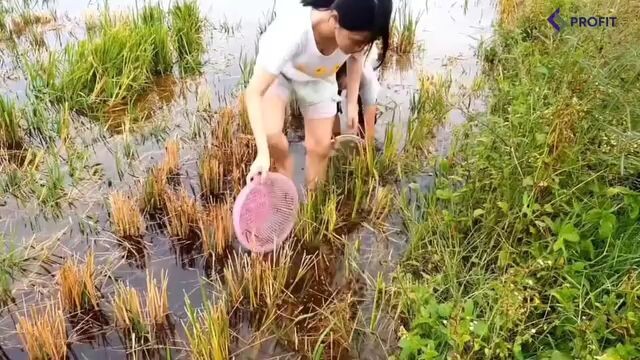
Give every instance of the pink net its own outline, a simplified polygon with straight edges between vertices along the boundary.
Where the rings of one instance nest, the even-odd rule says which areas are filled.
[[[299,204],[297,191],[293,182],[285,176],[278,173],[269,173],[263,183],[256,179],[241,191],[236,200],[233,211],[234,228],[238,241],[247,249],[254,252],[267,252],[271,251],[286,239],[294,226]]]

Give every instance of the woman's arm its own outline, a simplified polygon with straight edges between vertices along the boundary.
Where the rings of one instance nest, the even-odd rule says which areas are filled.
[[[246,90],[245,99],[249,119],[255,140],[258,153],[269,155],[269,150],[267,141],[267,137],[264,129],[261,111],[262,98],[270,86],[275,80],[277,76],[264,70],[260,67],[256,66],[252,77]]]
[[[347,59],[347,116],[349,120],[349,124],[352,130],[355,130],[358,123],[358,98],[360,83],[364,61],[364,57],[362,53],[350,55]]]

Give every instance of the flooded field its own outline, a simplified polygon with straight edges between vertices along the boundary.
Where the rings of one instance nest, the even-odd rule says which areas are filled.
[[[329,185],[307,198],[292,238],[275,253],[259,257],[245,252],[236,244],[230,224],[230,206],[241,187],[255,151],[241,98],[242,85],[250,72],[257,34],[275,14],[283,17],[297,1],[222,0],[148,6],[123,0],[108,2],[108,7],[91,1],[56,0],[3,5],[0,51],[1,136],[0,213],[2,249],[0,253],[0,356],[9,359],[104,359],[133,358],[256,359],[337,358],[386,359],[396,351],[399,326],[393,292],[387,285],[408,243],[396,204],[412,196],[402,188],[427,190],[432,182],[429,154],[446,154],[454,130],[470,110],[482,108],[482,99],[472,91],[477,68],[476,47],[490,36],[496,6],[490,1],[409,1],[400,5],[418,25],[408,55],[395,55],[379,75],[383,88],[379,102],[382,114],[375,131],[380,152],[365,150],[354,159],[333,159]],[[287,132],[296,160],[296,178],[302,194],[305,155],[302,125],[293,108]],[[147,46],[157,49],[149,59],[138,50]],[[137,63],[152,63],[150,73],[135,69]],[[174,51],[165,55],[163,39]]]

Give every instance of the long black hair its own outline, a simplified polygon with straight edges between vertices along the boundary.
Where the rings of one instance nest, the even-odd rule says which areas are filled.
[[[370,49],[374,41],[381,39],[382,44],[378,59],[378,63],[375,67],[376,69],[383,65],[390,46],[390,29],[393,6],[392,0],[300,0],[304,6],[310,6],[315,9],[322,10],[330,9],[336,11],[338,15],[338,22],[341,27],[348,31],[365,31],[372,33]]]

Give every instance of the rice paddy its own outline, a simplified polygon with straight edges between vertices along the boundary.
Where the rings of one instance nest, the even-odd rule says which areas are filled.
[[[3,230],[0,252],[0,357],[9,359],[124,358],[263,359],[425,359],[636,358],[637,254],[638,157],[634,77],[637,57],[614,44],[636,40],[636,21],[613,31],[555,34],[531,14],[546,14],[546,5],[513,2],[433,3],[398,1],[392,27],[392,55],[415,61],[408,69],[380,69],[381,92],[375,141],[331,157],[328,179],[310,192],[300,189],[301,209],[291,237],[270,254],[251,254],[234,239],[232,208],[256,151],[242,91],[253,71],[256,40],[276,15],[275,5],[258,2],[237,17],[238,3],[186,1],[137,4],[119,0],[93,10],[94,3],[18,2],[0,4],[0,223]],[[304,178],[304,144],[297,104],[288,106],[285,131],[295,160],[296,185]],[[609,11],[597,4],[574,0],[569,3],[588,12]],[[620,15],[638,12],[634,4],[613,4]],[[80,15],[76,7],[92,9],[91,15]],[[605,47],[608,53],[596,56],[596,45]],[[594,47],[576,46],[573,36]]]

